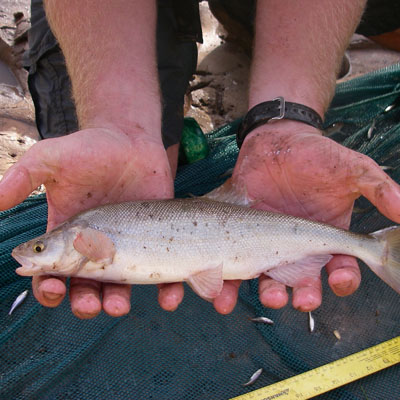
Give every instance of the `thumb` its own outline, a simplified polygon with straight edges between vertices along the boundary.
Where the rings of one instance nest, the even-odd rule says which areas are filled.
[[[375,205],[381,213],[393,221],[400,223],[400,186],[389,177],[376,163],[369,159],[368,162],[367,167],[356,183],[359,192]]]
[[[41,160],[41,147],[36,144],[14,165],[8,169],[0,183],[0,210],[6,210],[20,203],[29,196],[29,194],[47,180],[51,171]]]

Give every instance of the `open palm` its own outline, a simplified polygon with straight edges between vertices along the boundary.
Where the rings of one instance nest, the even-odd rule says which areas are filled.
[[[169,198],[173,196],[173,188],[171,174],[166,154],[160,139],[156,140],[144,134],[139,134],[133,138],[121,132],[102,129],[86,129],[61,138],[45,140],[36,144],[8,171],[0,185],[0,209],[7,209],[21,202],[35,189],[41,184],[45,184],[48,203],[48,231],[79,212],[106,203],[114,203],[138,199]],[[89,318],[100,312],[102,307],[111,315],[122,315],[129,311],[130,295],[130,287],[126,285],[104,284],[98,282],[81,279],[71,279],[70,290],[71,306],[74,313],[81,318]],[[62,300],[66,291],[65,285],[62,279],[41,276],[33,278],[34,294],[44,306],[57,306]]]
[[[396,222],[400,222],[400,187],[389,178],[373,160],[361,154],[346,148],[327,138],[321,136],[319,131],[301,124],[283,121],[276,124],[265,125],[252,132],[245,141],[239,155],[232,178],[225,184],[225,191],[239,193],[256,208],[298,216],[345,228],[349,227],[354,200],[363,194],[386,216]],[[356,261],[353,257],[336,255],[327,266],[330,287],[338,295],[343,296],[353,293],[360,284],[360,272]],[[322,298],[320,278],[316,280],[308,279],[301,282],[300,286],[293,289],[293,306],[303,311],[313,310],[320,305]],[[265,305],[274,308],[282,307],[288,300],[285,286],[263,275],[259,284],[260,301]],[[237,294],[238,282],[226,282],[222,296],[215,301],[215,308],[229,311],[232,301]]]

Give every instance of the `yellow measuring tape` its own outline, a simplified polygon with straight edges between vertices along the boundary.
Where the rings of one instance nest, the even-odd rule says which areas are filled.
[[[400,362],[400,336],[359,352],[317,368],[268,386],[231,399],[232,400],[295,400],[308,399],[359,379],[396,364]]]

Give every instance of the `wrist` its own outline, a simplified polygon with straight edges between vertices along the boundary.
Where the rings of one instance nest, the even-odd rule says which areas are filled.
[[[157,89],[151,90],[148,88],[139,88],[132,82],[126,81],[124,86],[114,82],[114,85],[108,84],[106,78],[99,87],[93,88],[90,98],[78,109],[80,127],[84,128],[103,127],[109,129],[116,129],[124,132],[128,135],[134,135],[142,133],[150,136],[161,137],[161,107],[159,98]],[[153,94],[150,92],[157,92]]]
[[[282,96],[269,101],[260,103],[253,107],[243,118],[237,132],[236,138],[239,149],[247,135],[259,127],[272,124],[276,121],[286,121],[286,120],[298,122],[315,128],[321,131],[323,122],[321,116],[311,108],[298,103],[287,102]]]
[[[111,149],[117,142],[120,146],[120,150],[123,148],[125,153],[130,153],[134,155],[149,146],[153,149],[159,148],[162,152],[166,152],[162,141],[161,134],[155,136],[152,131],[149,133],[137,124],[133,124],[129,129],[124,129],[120,124],[116,125],[107,120],[106,122],[89,124],[84,127],[80,127],[80,130],[75,134],[80,135],[84,133],[87,141],[90,136],[95,143],[98,140],[109,141]],[[145,149],[143,154],[148,153]]]
[[[265,142],[269,142],[274,139],[278,138],[289,137],[291,138],[298,135],[305,136],[322,136],[322,131],[313,127],[298,121],[286,120],[274,120],[267,124],[258,127],[249,133],[246,138],[244,142],[243,147],[245,147],[245,144],[254,143]]]
[[[122,134],[132,140],[139,139],[148,139],[154,142],[158,142],[162,144],[161,131],[161,124],[152,123],[150,124],[143,123],[134,119],[124,119],[116,120],[114,115],[109,119],[107,114],[93,117],[89,120],[85,120],[84,123],[80,123],[80,130],[89,129],[102,129],[115,132],[118,134]]]
[[[324,92],[313,88],[312,82],[304,87],[299,84],[298,77],[291,83],[287,76],[283,82],[273,81],[266,82],[262,85],[257,85],[255,82],[250,84],[249,95],[249,102],[248,106],[249,110],[258,104],[274,99],[281,96],[288,102],[301,104],[312,109],[323,118],[331,99],[331,94],[325,95]]]

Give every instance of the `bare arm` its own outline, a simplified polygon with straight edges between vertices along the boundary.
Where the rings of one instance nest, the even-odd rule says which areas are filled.
[[[63,137],[39,141],[13,167],[8,170],[0,184],[0,209],[7,209],[22,201],[41,183],[45,183],[48,205],[48,229],[51,229],[78,212],[101,204],[142,199],[173,197],[173,182],[167,156],[161,140],[161,115],[156,64],[155,44],[156,18],[155,0],[80,1],[74,0],[48,1],[46,7],[50,22],[64,53],[73,88],[81,131]],[[126,285],[103,284],[83,279],[71,279],[69,292],[72,311],[80,318],[91,318],[98,314],[102,309],[110,315],[121,316],[130,310],[130,287]],[[33,291],[39,302],[45,306],[54,307],[60,304],[66,293],[66,286],[61,278],[41,276],[33,279]],[[170,310],[168,287],[159,296],[161,305]],[[184,295],[181,285],[177,290],[177,299],[172,306],[176,308]]]
[[[142,130],[160,140],[161,116],[160,99],[156,66],[156,8],[155,1],[143,0],[89,0],[84,2],[77,0],[61,0],[53,1],[47,0],[45,4],[46,12],[52,29],[59,42],[65,56],[68,70],[71,77],[74,98],[76,103],[78,117],[81,128],[103,127],[118,128],[130,135]]]
[[[265,0],[257,2],[256,28],[254,55],[252,66],[249,96],[249,108],[264,101],[270,100],[278,96],[283,96],[286,100],[306,105],[317,111],[322,117],[327,109],[334,93],[336,77],[341,64],[342,58],[351,36],[358,25],[366,0],[301,0],[297,1],[285,0]]]
[[[286,120],[278,120],[259,127],[250,133],[243,144],[232,178],[226,186],[228,190],[231,184],[249,196],[261,208],[296,215],[345,227],[349,226],[353,201],[366,189],[361,183],[367,180],[372,186],[386,181],[388,190],[381,204],[399,204],[399,189],[371,160],[320,137],[321,132],[303,123]],[[282,95],[288,101],[302,104],[312,108],[323,117],[334,94],[336,75],[348,43],[360,19],[366,0],[327,0],[265,0],[257,2],[255,37],[249,94],[249,108]],[[360,273],[354,258],[337,255],[328,265],[329,283],[337,295],[351,294],[360,284]],[[293,291],[293,305],[304,312],[317,308],[322,300],[320,280],[305,282]],[[279,308],[286,304],[288,297],[284,286],[266,277],[260,277],[260,301],[268,307]],[[236,301],[238,282],[227,282],[220,297],[213,303],[218,311],[226,313],[231,311]],[[396,215],[392,209],[389,216],[396,220]],[[376,202],[376,197],[370,200]]]

